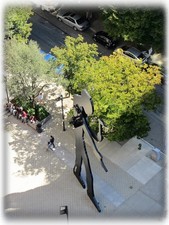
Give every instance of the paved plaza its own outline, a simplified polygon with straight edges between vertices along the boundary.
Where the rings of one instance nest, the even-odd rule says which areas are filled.
[[[52,118],[46,123],[44,132],[39,134],[31,127],[12,116],[4,115],[5,133],[5,158],[6,162],[5,171],[5,191],[4,196],[5,217],[14,219],[23,218],[31,219],[32,218],[49,218],[66,220],[65,216],[60,214],[60,206],[68,206],[69,217],[69,221],[83,218],[85,219],[100,220],[127,219],[143,219],[164,220],[166,213],[166,162],[163,154],[158,162],[151,159],[152,146],[141,139],[133,138],[122,144],[115,142],[110,142],[105,139],[97,146],[103,155],[105,164],[108,169],[107,174],[103,169],[100,163],[95,156],[89,143],[87,147],[92,169],[94,180],[94,186],[95,196],[101,208],[101,213],[99,213],[87,195],[86,190],[82,188],[73,173],[73,168],[75,160],[75,140],[73,128],[69,126],[67,119],[66,122],[66,131],[63,131],[62,126],[60,102],[54,101],[61,91],[57,88],[51,85],[50,91],[46,90],[45,95],[45,104],[52,116]],[[47,143],[51,134],[55,137],[56,151],[47,151]],[[72,96],[64,100],[64,109],[66,113],[72,105]],[[82,172],[83,177],[85,178],[85,171],[83,167]],[[137,149],[139,144],[142,145],[141,150]]]

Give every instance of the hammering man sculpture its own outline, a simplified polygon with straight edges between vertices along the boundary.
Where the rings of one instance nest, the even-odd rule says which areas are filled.
[[[83,188],[85,188],[85,184],[81,176],[81,170],[83,160],[84,162],[86,173],[87,193],[89,197],[99,212],[101,212],[101,210],[98,203],[95,198],[93,186],[93,177],[92,173],[86,145],[86,137],[90,143],[90,144],[93,149],[96,156],[100,161],[103,168],[106,172],[108,171],[103,161],[103,157],[99,151],[96,145],[95,141],[101,141],[103,140],[102,133],[102,128],[103,124],[101,120],[99,120],[99,131],[97,135],[93,132],[89,125],[88,118],[88,116],[93,114],[94,110],[94,109],[91,96],[90,96],[86,90],[82,90],[81,95],[74,95],[74,115],[71,122],[74,126],[75,130],[76,146],[76,154],[75,165],[73,169],[73,171]]]

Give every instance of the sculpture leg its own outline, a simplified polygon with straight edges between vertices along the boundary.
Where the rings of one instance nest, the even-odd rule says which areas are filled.
[[[73,171],[75,175],[79,181],[83,188],[85,188],[85,184],[81,176],[82,159],[83,144],[82,139],[82,130],[77,128],[76,129],[75,133],[76,135],[76,154],[75,165],[73,169]]]
[[[93,183],[93,177],[90,165],[89,157],[88,156],[86,146],[84,139],[84,131],[81,129],[76,128],[75,132],[76,136],[76,156],[75,165],[73,169],[73,171],[75,175],[79,181],[83,188],[85,188],[85,184],[81,176],[82,159],[84,162],[86,173],[87,193],[88,195],[91,200],[99,212],[101,212],[101,210],[98,203],[95,198],[94,194]]]
[[[76,177],[82,186],[84,188],[85,188],[85,184],[81,176],[81,172],[82,160],[82,156],[81,159],[78,160],[76,156],[76,160],[75,165],[73,169],[73,171]]]
[[[87,189],[87,193],[89,197],[99,212],[101,212],[101,210],[97,201],[94,195],[93,182],[93,177],[90,165],[89,157],[88,156],[86,146],[84,141],[83,145],[84,143],[84,147],[83,158],[85,166],[86,174]]]

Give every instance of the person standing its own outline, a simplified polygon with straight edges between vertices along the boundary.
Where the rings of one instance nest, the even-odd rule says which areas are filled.
[[[24,123],[26,123],[27,119],[27,115],[26,111],[23,110],[22,112],[21,121]]]
[[[38,102],[42,104],[43,104],[43,93],[41,92],[38,96]]]

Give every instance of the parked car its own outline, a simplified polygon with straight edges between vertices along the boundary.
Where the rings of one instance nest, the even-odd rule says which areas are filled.
[[[161,71],[162,78],[161,79],[161,83],[164,84],[166,83],[167,79],[166,70],[163,64],[162,58],[158,56],[160,54],[153,54],[153,50],[151,47],[149,50],[143,49],[142,50],[132,46],[126,46],[126,45],[119,48],[123,49],[123,54],[132,59],[137,60],[142,60],[142,63],[146,63],[150,65],[154,65],[159,67]]]
[[[83,17],[77,14],[67,11],[63,10],[59,10],[57,13],[56,11],[51,14],[55,16],[56,16],[57,19],[62,22],[73,28],[75,30],[82,31],[86,29],[90,26],[89,21],[87,20]]]
[[[52,13],[52,12],[56,10],[56,6],[54,5],[49,5],[51,4],[47,5],[41,5],[41,9],[44,11],[47,11]]]
[[[140,49],[140,51],[138,48],[131,46],[129,46],[125,45],[119,48],[123,49],[123,51],[124,55],[125,55],[133,59],[138,60],[142,60],[143,63],[149,63],[150,61],[150,56],[151,56],[153,52],[152,48],[148,49],[150,50],[143,49],[145,50],[141,49],[143,50]]]
[[[51,0],[48,2],[47,0],[46,2],[39,0],[32,0],[35,4],[39,4],[38,3],[39,1],[40,7],[43,11],[46,11],[50,13],[56,10],[57,7],[58,9],[59,4],[55,1],[57,0]],[[39,7],[38,5],[36,6]]]
[[[151,55],[150,60],[150,65],[154,65],[159,67],[160,68],[162,77],[161,82],[162,84],[166,84],[167,82],[167,74],[166,63],[166,59],[164,55],[163,57],[163,55],[159,53],[154,53],[156,54]]]
[[[116,46],[117,41],[113,40],[107,33],[103,31],[100,31],[96,33],[93,35],[93,40],[99,43],[108,48],[111,48]]]
[[[49,53],[47,53],[42,50],[40,50],[40,53],[44,55],[44,59],[45,61],[54,60],[54,61],[58,59],[57,58],[51,54]],[[55,70],[56,74],[62,75],[63,73],[63,69],[64,65],[63,64],[59,64],[61,65],[57,66]]]
[[[165,68],[163,67],[161,67],[161,76],[162,74],[161,83],[162,85],[167,84],[167,80],[168,82],[167,77],[167,73]]]
[[[57,10],[51,13],[51,14],[56,17],[59,21],[62,21],[64,18],[65,17],[70,15],[72,13],[70,11],[64,10]]]

